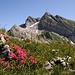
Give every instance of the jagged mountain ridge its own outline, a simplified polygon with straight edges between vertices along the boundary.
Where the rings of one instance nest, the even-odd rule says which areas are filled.
[[[51,42],[49,41],[54,40],[53,36],[51,35],[54,35],[58,37],[60,36],[64,36],[63,37],[68,39],[69,40],[70,40],[75,43],[75,21],[67,19],[58,15],[54,16],[47,12],[40,18],[33,18],[30,16],[27,18],[25,24],[20,24],[22,25],[16,26],[16,25],[11,28],[8,32],[12,34],[13,36],[21,38],[22,37],[23,38],[27,38],[37,41],[35,40],[39,41],[42,40],[40,41],[47,42]]]
[[[26,20],[25,24],[18,25],[21,26],[19,27],[26,28],[28,26],[29,26],[41,20],[39,19],[41,18],[34,18],[30,16],[26,19]]]
[[[75,26],[73,25],[69,25],[67,21],[70,21],[75,23],[75,22],[61,17],[57,15],[55,16],[50,15],[52,14],[44,13],[46,14],[42,17],[38,27],[40,28],[38,29],[46,29],[46,30],[55,32],[61,35],[65,35],[63,36],[67,37],[75,35],[73,33],[75,29]],[[64,34],[64,32],[65,32],[65,33]]]

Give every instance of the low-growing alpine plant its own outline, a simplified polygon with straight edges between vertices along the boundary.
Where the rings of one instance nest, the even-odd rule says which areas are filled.
[[[20,40],[13,37],[7,37],[9,38],[5,37],[7,38],[6,43],[7,44],[11,47],[9,47],[10,50],[7,58],[5,57],[0,58],[0,75],[75,75],[75,45],[61,43],[57,42],[59,43],[52,43],[48,44],[42,43],[38,43],[27,40],[28,41],[24,40]],[[58,57],[64,60],[65,63],[67,63],[66,67],[62,67],[61,64],[55,65],[53,65],[52,70],[48,70],[44,68],[46,67],[43,66],[47,60],[48,62],[49,60],[49,63],[56,60],[55,59],[59,60],[57,58],[57,57]],[[66,58],[66,57],[72,60],[68,61]],[[45,66],[47,67],[48,65]]]
[[[9,53],[8,61],[5,57],[4,59],[4,57],[0,59],[0,65],[4,66],[5,67],[9,67],[14,68],[12,67],[17,68],[22,68],[22,65],[26,65],[29,61],[30,64],[36,65],[38,61],[37,62],[37,58],[36,60],[35,57],[31,55],[31,54],[26,52],[26,49],[23,49],[19,46],[10,46],[10,50],[11,50]]]

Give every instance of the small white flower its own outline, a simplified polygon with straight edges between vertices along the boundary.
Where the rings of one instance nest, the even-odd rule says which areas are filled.
[[[53,49],[52,48],[52,52],[55,52],[57,50]]]
[[[68,60],[71,60],[72,57],[69,57]]]

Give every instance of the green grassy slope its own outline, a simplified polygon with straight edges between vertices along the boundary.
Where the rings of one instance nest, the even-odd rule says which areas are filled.
[[[71,68],[75,69],[75,46],[70,44],[63,43],[57,42],[48,44],[40,43],[33,42],[27,39],[28,40],[19,40],[15,38],[9,37],[7,41],[7,44],[10,46],[20,46],[22,48],[26,49],[26,51],[27,53],[29,49],[31,53],[31,55],[33,55],[38,61],[38,63],[34,66],[28,62],[27,63],[27,64],[23,66],[24,67],[20,69],[16,69],[13,67],[14,68],[8,67],[10,68],[1,66],[1,63],[0,66],[0,75],[74,75],[74,73],[72,73],[68,70]],[[68,56],[72,57],[72,61],[71,59],[70,63],[74,63],[74,65],[72,66],[68,65],[67,68],[64,69],[64,68],[59,65],[55,66],[52,71],[45,70],[43,66],[43,63],[44,65],[45,61],[50,60],[52,60],[57,57],[61,57],[61,58],[65,57]],[[54,34],[50,34],[57,40],[62,40],[57,38],[59,37],[56,38]],[[53,54],[52,52],[53,48],[55,51],[59,50],[58,53],[54,52]],[[12,62],[14,63],[13,60]]]

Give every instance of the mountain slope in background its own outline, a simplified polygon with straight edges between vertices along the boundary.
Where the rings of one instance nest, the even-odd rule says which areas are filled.
[[[53,42],[62,42],[60,43],[65,42],[67,42],[72,41],[70,42],[75,43],[75,21],[70,20],[62,17],[58,15],[54,16],[47,12],[40,18],[33,18],[30,16],[27,18],[25,24],[18,25],[20,26],[14,25],[8,32],[9,34],[15,37],[22,38],[22,39],[26,39],[27,38],[37,42],[41,42],[48,43],[55,41]]]

